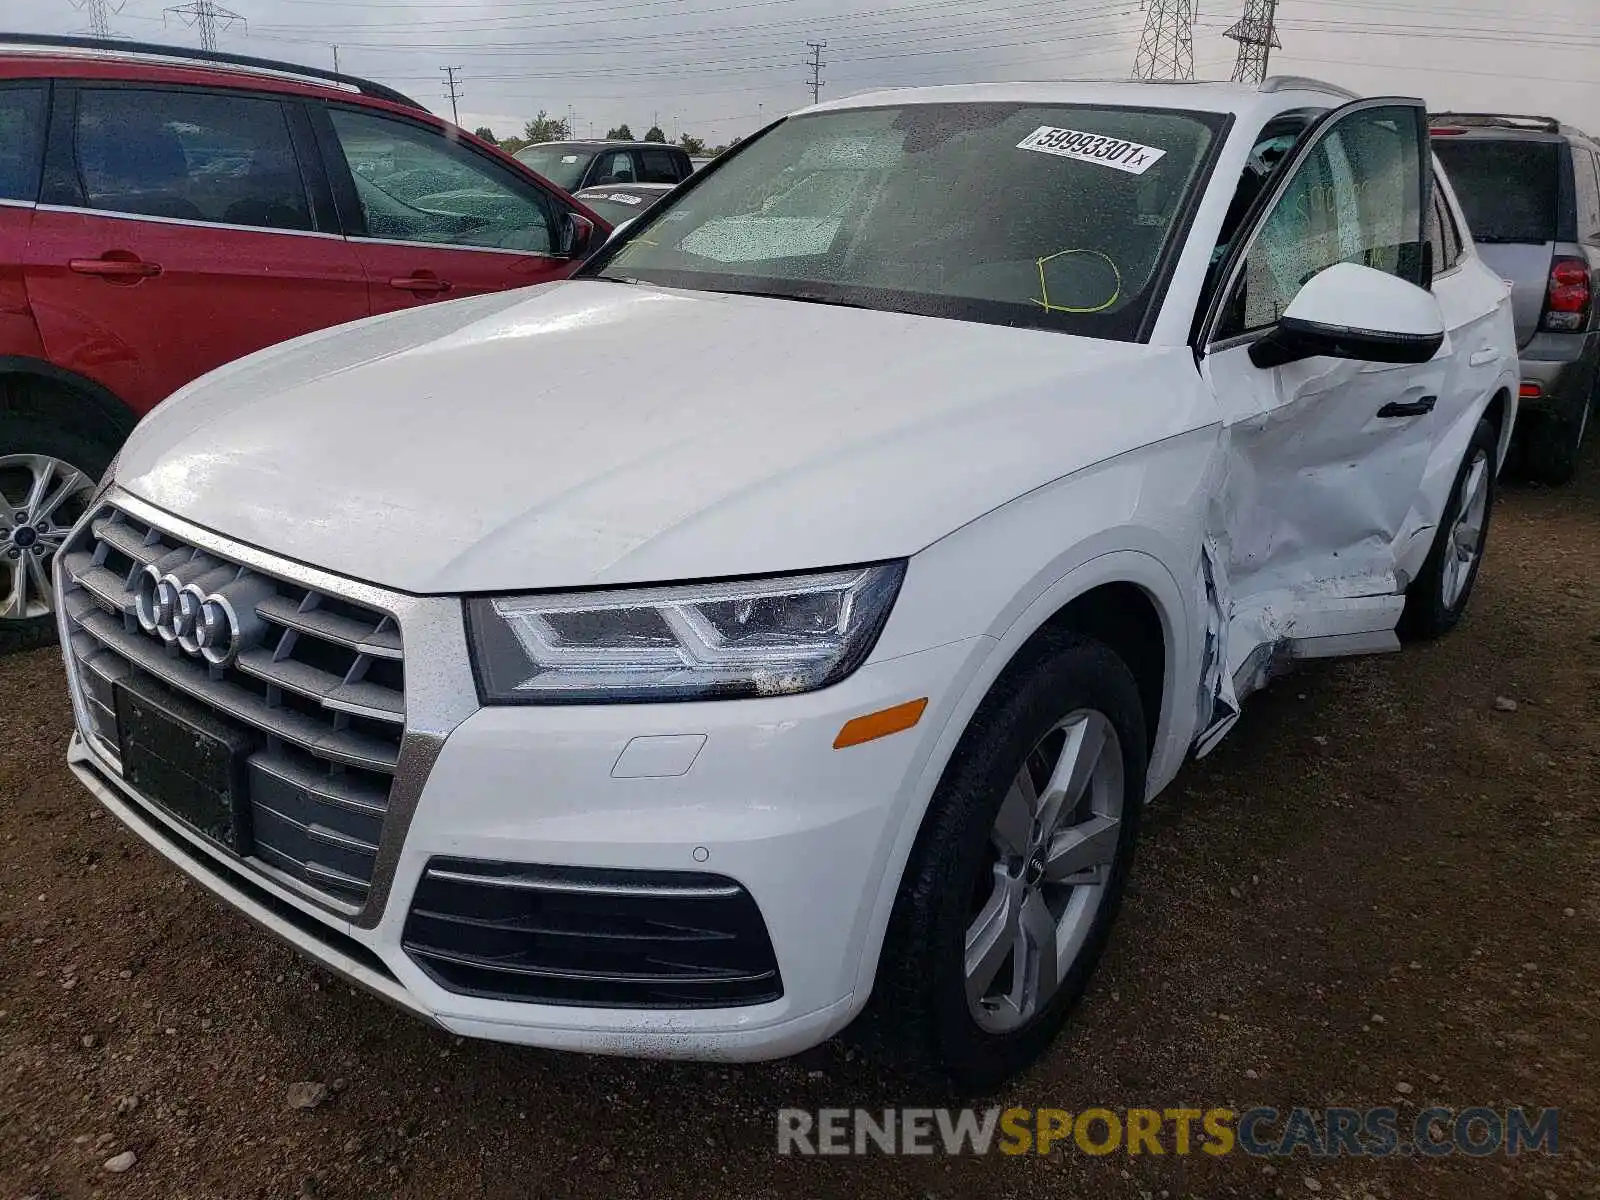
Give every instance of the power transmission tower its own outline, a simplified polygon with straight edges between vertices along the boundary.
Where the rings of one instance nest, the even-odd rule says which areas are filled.
[[[460,66],[446,66],[439,69],[447,75],[446,92],[452,104],[452,115],[453,123],[459,125],[458,102],[462,95],[457,83],[456,72],[465,69]]]
[[[1193,26],[1197,0],[1147,0],[1147,20],[1137,49],[1134,78],[1153,80],[1189,80],[1194,78],[1193,47]]]
[[[219,28],[230,29],[236,24],[246,24],[245,18],[241,14],[220,6],[212,0],[190,0],[189,3],[164,9],[164,16],[171,15],[177,17],[187,25],[198,29],[203,50],[214,52],[217,48],[217,33]]]
[[[74,9],[87,12],[91,35],[104,40],[111,37],[109,18],[112,14],[121,13],[125,2],[118,2],[113,6],[106,0],[68,0]]]
[[[807,46],[811,53],[811,58],[808,64],[811,70],[811,77],[807,82],[807,86],[812,90],[814,104],[818,102],[820,97],[820,90],[824,83],[821,77],[821,69],[827,65],[821,58],[821,53],[828,46],[826,41],[819,42],[807,42]]]
[[[1234,81],[1259,84],[1267,79],[1271,50],[1282,46],[1275,25],[1276,0],[1247,0],[1243,18],[1225,32],[1225,36],[1240,43],[1233,77]]]

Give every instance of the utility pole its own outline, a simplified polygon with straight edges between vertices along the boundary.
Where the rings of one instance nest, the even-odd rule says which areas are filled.
[[[462,94],[457,83],[456,72],[465,69],[460,66],[446,66],[439,69],[447,75],[446,92],[451,102],[453,123],[459,125],[458,102]]]
[[[1264,82],[1267,77],[1272,48],[1280,48],[1282,44],[1275,27],[1275,13],[1278,0],[1247,0],[1242,19],[1225,32],[1224,36],[1237,41],[1239,46],[1233,77],[1234,81],[1257,84]]]
[[[827,65],[821,58],[822,51],[828,46],[826,41],[806,43],[812,55],[808,65],[811,71],[811,78],[806,82],[812,92],[814,104],[818,102],[820,97],[820,90],[824,83],[821,77],[821,69]]]
[[[1193,46],[1193,26],[1197,0],[1148,0],[1146,24],[1137,49],[1134,78],[1150,80],[1190,80],[1194,78]]]
[[[337,44],[331,44],[333,60],[333,68],[335,73],[339,73],[339,48]]]
[[[245,18],[241,14],[220,6],[212,0],[190,0],[189,3],[167,8],[163,13],[164,18],[168,15],[175,16],[188,26],[198,29],[203,51],[216,51],[218,28],[230,29],[236,24],[246,24]]]
[[[118,2],[114,7],[105,0],[69,0],[73,8],[87,13],[91,36],[100,39],[109,39],[111,35],[109,16],[121,12],[125,2]]]

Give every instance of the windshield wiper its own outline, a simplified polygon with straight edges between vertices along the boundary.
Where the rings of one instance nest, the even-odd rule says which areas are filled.
[[[698,288],[697,290],[721,294],[796,301],[806,303],[861,309],[871,309],[871,305],[840,299],[815,292],[799,291],[774,291],[716,288]]]

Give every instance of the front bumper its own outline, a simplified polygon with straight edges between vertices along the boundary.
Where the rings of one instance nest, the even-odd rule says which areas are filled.
[[[458,1034],[547,1047],[654,1057],[760,1059],[795,1053],[841,1030],[860,1009],[893,883],[885,876],[904,825],[925,803],[924,767],[948,715],[990,644],[981,637],[866,666],[835,687],[802,696],[694,704],[477,709],[449,733],[416,799],[385,894],[376,911],[348,919],[217,847],[131,790],[92,742],[75,733],[67,756],[71,768],[108,809],[185,872],[254,921],[353,983]],[[401,945],[406,919],[424,870],[439,857],[577,868],[713,873],[741,884],[758,905],[782,976],[782,996],[769,1002],[729,1008],[599,1008],[493,999],[447,991],[415,963]],[[930,698],[923,721],[911,731],[838,752],[831,745],[845,720],[920,697]],[[652,738],[674,739],[661,746],[701,745],[685,765],[638,752]],[[617,769],[632,744],[628,762],[645,768]]]

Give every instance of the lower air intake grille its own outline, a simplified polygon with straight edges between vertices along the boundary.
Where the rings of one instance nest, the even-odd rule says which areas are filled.
[[[280,576],[245,568],[109,505],[62,551],[59,567],[70,655],[86,710],[84,734],[128,776],[126,728],[118,730],[118,685],[149,698],[172,692],[205,710],[204,722],[236,755],[236,834],[225,847],[274,870],[346,908],[360,909],[370,887],[405,722],[401,637],[393,615],[294,583],[291,563]],[[181,817],[181,807],[152,789],[144,799]]]
[[[695,873],[588,870],[434,858],[419,884],[403,933],[403,949],[439,985],[452,992],[490,998],[561,1005],[624,1008],[697,1008],[753,1005],[781,998],[783,990],[773,950],[757,904],[742,886],[724,877]]]

